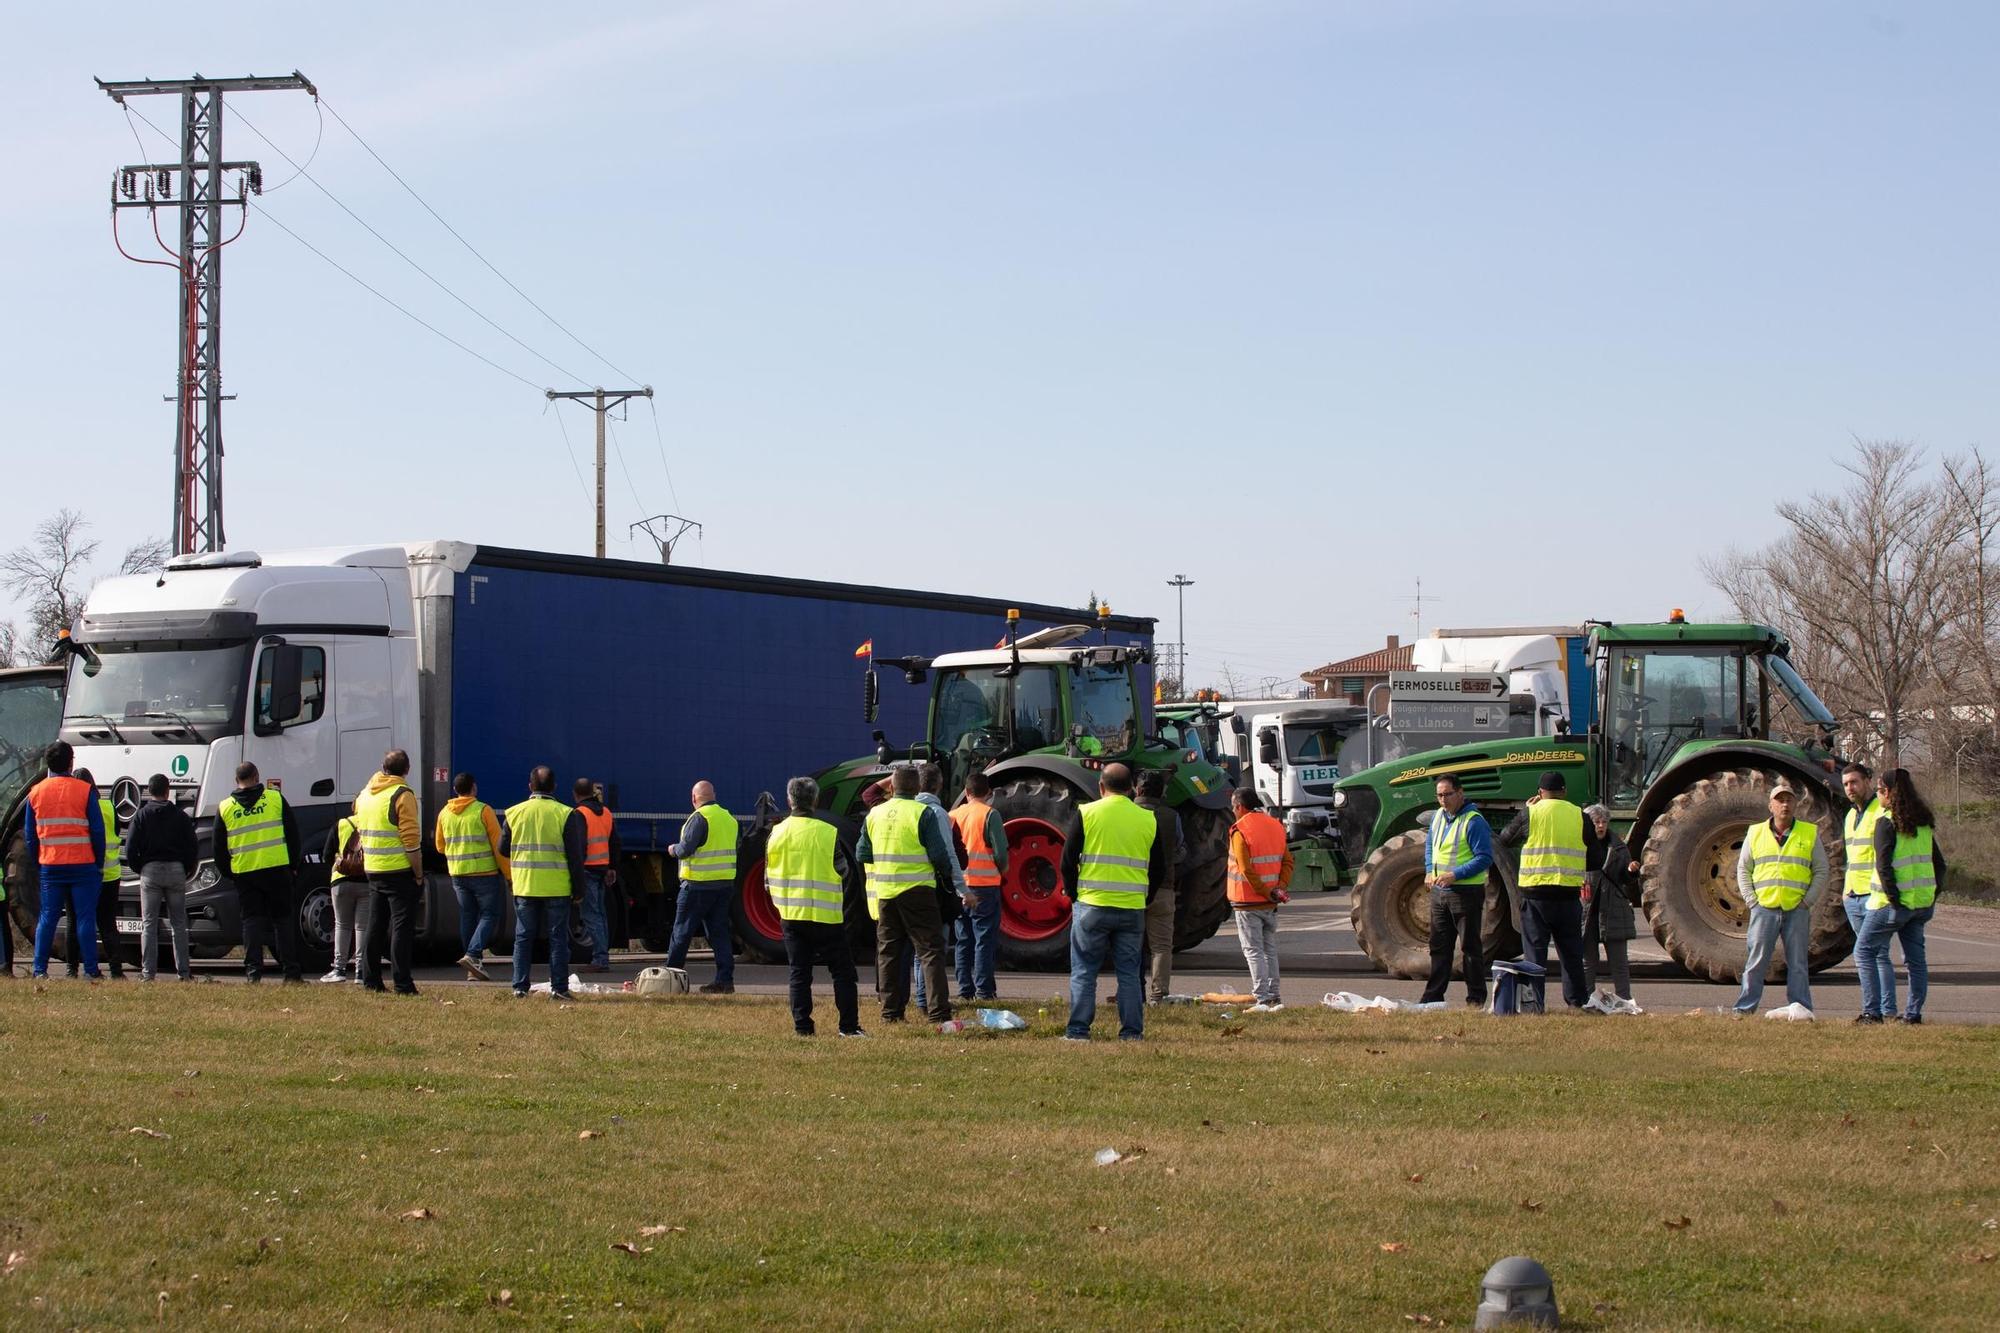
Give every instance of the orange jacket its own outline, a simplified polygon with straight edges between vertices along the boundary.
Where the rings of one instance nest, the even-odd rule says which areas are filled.
[[[1293,859],[1289,851],[1284,826],[1278,819],[1262,811],[1250,811],[1241,816],[1232,827],[1227,880],[1227,894],[1231,905],[1251,909],[1273,908],[1283,899],[1278,896],[1289,884],[1293,871]]]

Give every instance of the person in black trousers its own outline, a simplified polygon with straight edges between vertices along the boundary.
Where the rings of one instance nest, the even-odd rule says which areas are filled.
[[[275,788],[267,789],[254,762],[245,761],[236,767],[236,788],[223,802],[214,826],[215,864],[219,875],[232,881],[238,897],[246,979],[254,983],[263,979],[265,948],[269,947],[286,983],[303,983],[295,882],[298,867],[303,864],[300,837],[292,809]],[[269,865],[270,821],[275,814],[285,848],[283,864]],[[255,868],[243,870],[236,861],[255,855]],[[232,821],[244,821],[231,833]]]
[[[406,752],[397,748],[384,755],[381,768],[354,804],[354,818],[370,890],[367,948],[362,963],[362,984],[367,991],[384,992],[380,961],[386,953],[390,958],[393,984],[397,994],[417,995],[413,974],[415,929],[421,905],[423,864],[416,795],[407,784],[410,762]]]
[[[1488,982],[1482,936],[1486,883],[1493,859],[1491,830],[1477,806],[1466,800],[1459,778],[1448,774],[1437,779],[1434,790],[1440,806],[1427,828],[1425,882],[1431,888],[1429,949],[1432,967],[1420,1003],[1444,1002],[1448,990],[1455,947],[1462,951],[1467,1003],[1476,1008],[1486,1004]]]

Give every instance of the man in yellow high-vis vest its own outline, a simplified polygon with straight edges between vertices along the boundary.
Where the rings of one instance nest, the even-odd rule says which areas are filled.
[[[1159,837],[1156,817],[1132,801],[1133,778],[1126,764],[1111,763],[1100,774],[1100,799],[1080,806],[1078,824],[1066,830],[1062,872],[1065,890],[1074,900],[1071,921],[1071,1002],[1065,1040],[1086,1041],[1096,1012],[1098,980],[1108,956],[1115,973],[1121,1040],[1140,1040],[1143,1035],[1144,996],[1140,972],[1148,897],[1168,880],[1172,852]]]
[[[113,980],[124,979],[123,951],[117,923],[120,912],[119,893],[124,872],[123,847],[112,802],[97,791],[94,775],[87,767],[77,767],[74,776],[91,787],[105,830],[105,856],[100,873],[100,885],[94,918],[100,960],[106,965]],[[80,954],[76,914],[71,912],[68,926],[69,955],[68,976],[78,976],[77,963]]]
[[[384,992],[380,963],[385,953],[390,958],[393,984],[397,994],[418,994],[413,977],[415,931],[423,894],[423,867],[417,797],[407,782],[411,762],[406,751],[394,748],[385,754],[380,768],[354,803],[353,814],[370,895],[366,948],[362,962],[363,987],[369,991]]]
[[[937,887],[953,883],[955,867],[944,830],[947,821],[935,817],[917,798],[922,785],[917,767],[902,763],[891,772],[892,795],[870,810],[857,842],[856,857],[866,868],[868,909],[877,922],[877,974],[884,1023],[902,1023],[910,996],[912,967],[902,965],[905,951],[912,952],[926,979],[927,1018],[942,1024],[951,1014]]]
[[[679,840],[667,850],[678,862],[680,885],[666,963],[669,968],[682,969],[694,934],[699,930],[713,950],[716,971],[713,981],[697,988],[700,993],[723,994],[734,993],[732,904],[735,900],[738,878],[739,821],[719,803],[715,787],[704,779],[691,788],[692,812],[684,824]]]
[[[268,943],[287,983],[302,982],[295,879],[302,860],[299,836],[292,809],[276,789],[265,787],[256,764],[244,761],[235,770],[235,790],[220,803],[215,829],[214,860],[218,873],[233,883],[238,900],[246,979],[259,982],[264,972],[264,949]]]
[[[1769,793],[1770,820],[1750,826],[1737,866],[1738,892],[1750,910],[1746,957],[1740,993],[1733,1009],[1739,1014],[1756,1013],[1775,943],[1782,938],[1785,956],[1787,1000],[1812,1010],[1808,970],[1811,907],[1830,880],[1830,862],[1813,820],[1794,818],[1799,796],[1790,779],[1779,777]]]
[[[503,836],[495,809],[479,800],[476,778],[469,772],[459,772],[454,779],[454,795],[437,817],[433,844],[444,859],[457,902],[462,955],[456,962],[472,979],[486,981],[493,979],[484,966],[484,950],[497,934],[503,915],[503,902],[510,873],[508,863],[498,852]]]
[[[586,825],[578,813],[555,798],[555,773],[549,765],[539,765],[530,772],[528,798],[505,812],[499,852],[509,865],[516,922],[512,963],[512,991],[517,998],[528,997],[536,942],[547,936],[552,998],[570,999],[570,904],[583,896]]]
[[[1588,855],[1600,845],[1594,827],[1583,816],[1581,808],[1567,800],[1567,781],[1561,771],[1549,770],[1540,777],[1537,794],[1500,835],[1502,845],[1521,845],[1518,882],[1521,892],[1521,928],[1524,959],[1546,969],[1548,948],[1553,944],[1560,962],[1564,1000],[1570,1008],[1581,1008],[1590,994],[1583,952],[1583,889]]]
[[[849,866],[835,826],[816,813],[820,787],[812,777],[793,777],[787,785],[788,814],[771,832],[766,845],[764,886],[780,918],[789,969],[789,1001],[796,1034],[814,1036],[811,976],[814,963],[824,964],[832,983],[841,1037],[865,1037],[858,1019],[858,982],[844,922],[844,882]]]
[[[1868,899],[1872,892],[1876,859],[1872,836],[1883,811],[1872,770],[1864,763],[1851,762],[1842,770],[1842,788],[1850,807],[1843,818],[1843,837],[1845,858],[1842,906],[1850,927],[1858,939],[1868,911]]]

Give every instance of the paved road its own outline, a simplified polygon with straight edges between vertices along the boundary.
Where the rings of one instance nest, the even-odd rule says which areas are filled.
[[[1313,1004],[1328,992],[1343,990],[1414,1001],[1422,990],[1421,982],[1397,980],[1377,972],[1358,949],[1348,922],[1347,894],[1310,895],[1286,907],[1280,930],[1282,989],[1287,1004]],[[1925,1015],[1936,1021],[2000,1022],[2000,910],[1944,906],[1929,928],[1930,994]],[[1736,987],[1693,980],[1646,934],[1632,946],[1635,999],[1649,1010],[1674,1012],[1731,1003]],[[1247,974],[1230,924],[1213,939],[1176,958],[1175,991],[1239,991],[1247,986]],[[1859,1012],[1858,985],[1851,959],[1814,978],[1815,1005],[1824,1018],[1846,1020]],[[1047,973],[1003,973],[999,981],[1002,997],[1038,998],[1066,993],[1067,978]],[[738,963],[738,992],[782,996],[787,986],[782,966]],[[617,984],[662,959],[656,953],[614,954],[614,973],[584,979]],[[419,969],[418,985],[467,984],[457,968]],[[224,960],[196,964],[205,975],[236,978],[241,963]],[[697,950],[688,968],[697,984],[713,975],[705,956]],[[1781,987],[1767,991],[1767,1005],[1785,1003]],[[1451,1001],[1463,1002],[1463,986],[1454,982]],[[864,1022],[869,1008],[869,982],[864,975]],[[1100,995],[1108,1002],[1113,987],[1102,984]],[[536,968],[536,980],[546,979],[545,968]]]

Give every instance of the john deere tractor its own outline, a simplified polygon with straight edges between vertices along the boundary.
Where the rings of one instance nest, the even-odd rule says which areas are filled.
[[[877,658],[876,665],[898,668],[909,684],[931,684],[926,736],[902,749],[877,732],[878,752],[820,773],[821,807],[842,829],[842,844],[850,848],[870,805],[867,795],[898,761],[930,759],[945,770],[947,804],[955,802],[969,773],[983,770],[993,784],[992,805],[1004,817],[1010,861],[1002,883],[999,956],[1003,968],[1044,970],[1067,967],[1070,901],[1061,891],[1061,863],[1066,839],[1080,835],[1079,804],[1096,798],[1099,774],[1107,763],[1168,770],[1167,802],[1181,813],[1186,847],[1180,865],[1175,948],[1187,949],[1211,937],[1226,918],[1225,865],[1229,813],[1227,780],[1200,754],[1148,733],[1147,691],[1138,669],[1151,663],[1151,649],[1142,644],[1087,643],[1090,627],[1069,624],[1009,638],[1002,648],[925,657]],[[764,888],[761,855],[749,847],[738,933],[753,953],[782,957],[778,919]],[[847,919],[857,945],[872,951],[873,934],[861,900],[859,871],[850,876]],[[876,673],[870,669],[865,715],[875,721]]]
[[[1844,856],[1833,717],[1788,661],[1788,643],[1775,629],[1749,624],[1687,624],[1678,613],[1667,623],[1594,624],[1590,645],[1597,681],[1598,717],[1587,733],[1458,746],[1405,757],[1356,774],[1338,785],[1339,812],[1348,846],[1369,849],[1354,890],[1352,922],[1361,949],[1383,969],[1408,978],[1427,974],[1429,891],[1423,883],[1425,827],[1436,806],[1435,779],[1454,774],[1497,833],[1533,794],[1543,771],[1564,773],[1570,801],[1605,804],[1641,867],[1643,907],[1659,942],[1690,973],[1713,980],[1737,980],[1742,968],[1748,913],[1737,892],[1736,865],[1749,825],[1768,816],[1768,789],[1782,775],[1801,791],[1797,817],[1816,822],[1834,872],[1834,886],[1813,910],[1808,967],[1817,971],[1842,959],[1853,945],[1838,891]],[[1488,958],[1515,956],[1520,947],[1516,850],[1497,848],[1483,928]]]

